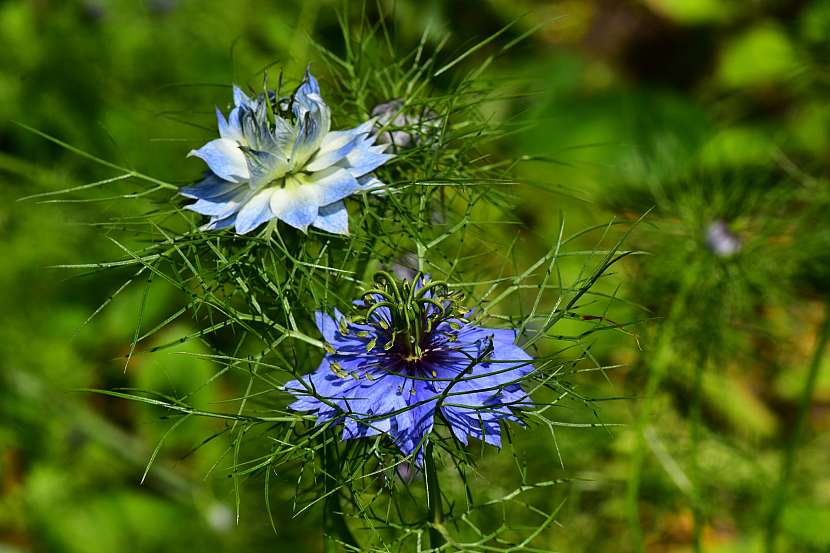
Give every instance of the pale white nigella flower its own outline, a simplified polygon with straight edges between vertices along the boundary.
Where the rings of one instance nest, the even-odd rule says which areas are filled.
[[[263,94],[251,99],[237,87],[233,88],[234,106],[227,120],[217,108],[219,137],[189,154],[203,159],[211,170],[199,184],[181,189],[181,195],[198,200],[186,208],[211,218],[204,229],[234,228],[238,234],[248,233],[269,220],[278,219],[304,232],[311,226],[336,234],[348,234],[348,214],[343,200],[356,193],[383,185],[370,173],[394,156],[384,153],[386,145],[376,145],[371,132],[375,120],[370,120],[352,130],[330,131],[330,110],[320,95],[318,83],[308,70],[293,96],[276,100]]]

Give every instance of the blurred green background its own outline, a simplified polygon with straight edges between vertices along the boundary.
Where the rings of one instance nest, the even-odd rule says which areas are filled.
[[[403,55],[425,34],[432,45],[449,34],[448,52],[457,54],[516,19],[509,31],[465,61],[470,66],[541,22],[542,27],[495,62],[488,73],[515,94],[492,108],[495,118],[524,128],[502,143],[502,154],[531,156],[518,167],[521,221],[530,229],[520,250],[531,259],[551,243],[564,212],[569,231],[617,218],[628,222],[651,210],[626,247],[650,252],[616,268],[621,295],[632,307],[614,310],[615,321],[644,321],[624,333],[602,333],[591,352],[603,364],[620,366],[584,383],[591,396],[626,398],[597,404],[603,421],[626,424],[611,431],[564,428],[558,436],[564,469],[551,442],[527,439],[528,456],[550,466],[550,477],[574,479],[551,494],[551,506],[568,498],[555,526],[536,544],[543,550],[575,552],[636,551],[638,542],[649,552],[747,552],[768,550],[770,527],[779,551],[830,552],[830,361],[820,356],[830,274],[830,193],[827,180],[830,155],[830,2],[811,0],[654,0],[476,1],[383,0],[365,5],[370,17],[383,10]],[[0,288],[0,538],[0,552],[111,552],[320,550],[319,512],[290,520],[291,489],[275,492],[276,536],[266,518],[261,481],[245,483],[237,524],[232,486],[222,469],[223,437],[196,448],[220,429],[213,421],[190,419],[171,433],[145,483],[140,485],[146,463],[171,421],[147,406],[75,391],[81,388],[135,387],[177,393],[199,389],[193,401],[206,406],[240,395],[233,378],[201,389],[216,367],[180,355],[138,356],[125,372],[122,358],[130,347],[144,287],[130,287],[86,326],[85,322],[124,281],[119,271],[82,274],[47,267],[117,258],[120,251],[85,222],[141,213],[128,202],[52,203],[18,198],[106,178],[112,173],[11,123],[23,122],[101,157],[173,183],[197,178],[203,166],[183,155],[213,134],[212,106],[226,104],[229,83],[259,84],[263,68],[279,63],[294,75],[319,57],[311,39],[337,52],[343,46],[338,16],[356,17],[364,7],[324,1],[29,1],[0,3]],[[179,300],[161,290],[151,293],[142,316],[147,321],[163,321]],[[511,470],[509,460],[491,465],[490,481]],[[169,328],[156,339],[162,343],[194,329]]]

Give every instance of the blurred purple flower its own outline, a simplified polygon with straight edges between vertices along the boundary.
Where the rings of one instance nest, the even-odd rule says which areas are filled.
[[[424,107],[418,114],[412,114],[407,111],[402,100],[398,99],[376,105],[373,109],[371,115],[377,119],[376,129],[387,128],[385,132],[378,134],[377,143],[392,145],[395,150],[405,149],[418,145],[426,138],[434,134],[440,122],[438,114]]]
[[[715,220],[707,227],[706,234],[706,245],[714,254],[720,257],[729,257],[741,251],[742,245],[740,238],[730,231],[726,223],[720,220]]]

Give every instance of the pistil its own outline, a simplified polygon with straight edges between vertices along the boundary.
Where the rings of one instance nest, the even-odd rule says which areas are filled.
[[[378,327],[379,334],[388,336],[388,342],[384,345],[384,349],[397,356],[408,365],[417,364],[430,352],[431,334],[442,322],[450,319],[463,317],[466,312],[463,307],[457,305],[461,295],[457,292],[450,291],[446,283],[441,281],[428,281],[422,273],[417,273],[413,279],[400,281],[386,272],[377,272],[374,278],[375,287],[365,292],[362,297],[362,305],[359,309],[364,312],[357,316],[356,321]],[[390,320],[386,321],[382,314],[384,310],[388,311]]]

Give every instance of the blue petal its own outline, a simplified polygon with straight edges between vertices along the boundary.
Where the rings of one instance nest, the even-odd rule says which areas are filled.
[[[345,163],[342,161],[337,165],[344,166],[356,177],[362,176],[372,171],[394,157],[392,154],[384,154],[385,145],[372,146],[374,138],[368,138],[357,143],[345,158]]]
[[[343,199],[351,195],[360,190],[360,186],[357,180],[348,170],[338,168],[336,169],[331,169],[313,174],[310,179],[303,187],[313,187],[319,199],[319,205],[328,205]]]
[[[502,415],[495,415],[482,411],[450,407],[443,407],[442,412],[456,438],[464,444],[468,444],[468,436],[476,438],[499,448],[501,444],[500,426],[499,421],[508,418]]]
[[[185,206],[185,209],[216,218],[222,219],[238,211],[241,205],[246,202],[252,193],[248,186],[244,184],[234,185],[231,183],[226,183],[228,186],[225,192],[208,198],[200,198],[195,203]]]
[[[289,168],[287,160],[279,154],[268,151],[250,150],[246,150],[245,156],[251,184],[254,188],[267,184],[284,176]]]
[[[263,190],[255,195],[252,199],[245,204],[238,213],[235,226],[238,234],[245,234],[256,228],[274,217],[269,206],[269,202],[272,190]]]
[[[358,179],[360,186],[361,191],[370,192],[376,192],[386,186],[382,181],[371,175],[364,175]]]
[[[215,110],[217,118],[217,124],[219,133],[221,138],[231,138],[228,136],[229,128],[228,123],[220,109],[216,106]]]
[[[234,105],[238,107],[239,106],[253,107],[253,102],[240,88],[233,84],[233,97]]]
[[[286,187],[273,190],[270,199],[270,208],[272,213],[281,220],[294,227],[304,231],[314,222],[318,215],[320,203],[317,191],[308,185],[298,185],[293,188]]]
[[[289,407],[295,410],[308,411],[321,409],[325,410],[330,408],[321,398],[342,408],[341,403],[343,399],[351,396],[351,390],[360,386],[360,382],[350,377],[343,377],[336,375],[331,366],[331,358],[327,355],[323,359],[318,367],[313,373],[303,376],[301,381],[295,380],[286,384],[285,389],[300,399]]]
[[[480,366],[491,373],[499,373],[492,375],[505,383],[518,380],[533,372],[532,358],[520,347],[514,344],[516,336],[515,330],[486,328],[469,325],[459,332],[459,339],[472,340],[487,340],[492,339],[493,351],[488,361]]]
[[[212,202],[201,199],[192,204],[185,206],[185,209],[204,215],[212,216],[222,218],[223,218],[239,210],[239,202]]]
[[[357,418],[346,416],[344,422],[344,426],[342,436],[343,440],[355,439],[374,436],[382,433],[388,431],[377,424],[377,422],[386,422],[388,425],[388,421],[370,421],[360,422]]]
[[[234,225],[236,221],[236,213],[222,219],[215,217],[211,218],[209,222],[202,227],[205,230],[218,230],[230,227]]]
[[[318,83],[312,74],[310,70],[310,63],[307,67],[303,82],[300,88],[301,91],[306,94],[313,93],[320,94],[320,89]]]
[[[336,338],[336,334],[339,328],[337,321],[325,312],[317,311],[315,314],[315,324],[327,343],[331,344],[335,344]],[[339,312],[335,311],[338,321],[340,317]]]
[[[332,131],[325,135],[322,140],[318,151],[306,167],[308,171],[319,171],[327,168],[346,157],[360,142],[364,140],[371,130],[375,120],[370,120],[358,127],[352,129],[341,131]]]
[[[418,405],[418,394],[411,394],[406,388],[403,393],[410,397],[407,410],[395,415],[391,434],[393,439],[405,455],[415,454],[415,461],[418,466],[422,465],[423,451],[423,445],[428,435],[432,430],[434,423],[435,405],[434,401]],[[424,385],[424,382],[415,383],[411,386]]]
[[[225,195],[232,190],[236,190],[240,184],[224,180],[209,172],[203,180],[193,186],[183,187],[179,189],[179,194],[188,198],[197,199],[204,199],[214,201],[219,197]]]
[[[219,138],[211,141],[199,149],[191,151],[187,156],[197,156],[204,160],[214,174],[227,181],[238,182],[250,178],[245,156],[238,146],[236,142],[228,139]]]
[[[298,117],[297,133],[291,155],[291,162],[293,167],[298,168],[304,167],[307,162],[318,150],[324,137],[329,133],[331,120],[329,109],[319,96],[313,95],[308,99],[307,105],[302,109],[302,115]]]
[[[294,95],[293,112],[298,119],[302,118],[305,112],[314,101],[310,98],[314,96],[319,97],[321,92],[318,83],[311,73],[309,64],[303,80]]]
[[[320,171],[328,168],[344,158],[356,147],[359,137],[354,137],[352,140],[341,145],[327,149],[322,145],[313,158],[305,167],[306,171],[315,172]],[[328,137],[335,133],[330,133],[325,137]]]
[[[335,149],[347,143],[351,142],[356,138],[360,138],[367,139],[372,129],[375,122],[375,117],[356,127],[349,129],[329,132],[324,139],[321,145],[321,149],[326,150]]]
[[[312,224],[313,226],[330,233],[346,235],[349,235],[348,220],[348,212],[343,201],[339,201],[319,208],[318,216]]]

